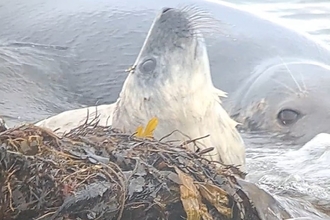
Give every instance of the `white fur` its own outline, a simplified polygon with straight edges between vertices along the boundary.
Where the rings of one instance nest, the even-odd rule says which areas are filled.
[[[117,102],[109,105],[101,105],[72,110],[67,111],[36,123],[36,125],[49,128],[53,130],[58,129],[57,133],[62,133],[67,132],[76,127],[85,123],[89,108],[89,122],[95,117],[96,110],[100,120],[99,124],[105,126],[111,125],[126,132],[135,132],[136,128],[141,125],[145,125],[154,116],[158,117],[159,122],[154,134],[156,138],[161,138],[166,135],[177,129],[193,139],[207,135],[211,136],[198,141],[200,149],[211,147],[215,147],[215,150],[208,155],[211,160],[220,161],[220,156],[223,163],[228,164],[241,165],[241,170],[245,172],[245,148],[241,137],[235,127],[237,123],[231,119],[220,103],[219,96],[225,96],[225,93],[211,86],[205,86],[202,79],[193,80],[190,82],[196,82],[195,86],[188,86],[193,89],[189,95],[185,94],[180,96],[170,84],[167,88],[163,89],[164,93],[160,92],[155,95],[152,91],[136,91],[134,88],[134,77],[130,74],[124,84],[120,97]],[[184,141],[189,139],[177,132],[169,137],[175,140]],[[176,96],[173,99],[173,94],[166,91],[173,91]],[[149,100],[146,105],[145,96],[148,96]],[[116,114],[113,116],[114,109]],[[197,82],[201,82],[198,86]],[[154,100],[156,96],[158,100]]]
[[[181,131],[173,133],[170,137],[163,140],[177,140],[181,142],[202,137],[208,135],[208,137],[198,140],[198,146],[201,150],[211,147],[215,148],[213,151],[205,155],[209,159],[222,162],[229,165],[239,165],[241,170],[245,172],[245,147],[242,139],[236,128],[237,123],[230,118],[228,114],[221,105],[220,96],[225,96],[224,92],[215,88],[212,83],[209,62],[206,47],[203,39],[199,37],[198,42],[199,46],[198,59],[196,57],[190,65],[183,66],[179,64],[185,52],[179,50],[167,55],[172,58],[158,70],[158,74],[167,76],[161,80],[156,78],[149,81],[150,86],[143,85],[144,80],[139,77],[140,73],[138,69],[127,77],[116,105],[112,120],[112,126],[126,132],[133,133],[138,126],[147,124],[152,117],[157,117],[159,122],[154,134],[155,139],[160,139],[176,130]],[[135,64],[138,65],[143,58],[138,58]],[[195,150],[193,144],[189,144],[189,148]]]
[[[89,121],[93,120],[97,112],[100,125],[107,126],[113,124],[113,112],[116,108],[116,113],[121,115],[115,119],[113,126],[127,132],[135,132],[136,128],[141,125],[145,125],[152,117],[158,116],[159,122],[154,134],[156,138],[161,138],[170,133],[176,129],[193,139],[207,135],[211,136],[198,141],[200,148],[215,147],[215,150],[208,155],[210,159],[217,161],[221,159],[226,164],[242,165],[241,170],[245,172],[245,150],[243,141],[235,128],[237,123],[231,119],[220,103],[219,96],[225,96],[225,93],[220,90],[213,88],[204,91],[200,89],[193,93],[188,97],[179,96],[174,99],[167,93],[163,94],[163,103],[171,102],[168,104],[161,104],[162,100],[152,109],[147,105],[143,104],[144,100],[144,96],[137,97],[138,93],[133,89],[127,89],[126,83],[131,82],[128,77],[124,85],[121,95],[117,102],[109,105],[104,105],[94,106],[66,111],[36,123],[37,126],[49,128],[60,134],[65,133],[76,127],[85,123],[89,112]],[[189,139],[177,132],[169,137],[175,140],[184,141]]]

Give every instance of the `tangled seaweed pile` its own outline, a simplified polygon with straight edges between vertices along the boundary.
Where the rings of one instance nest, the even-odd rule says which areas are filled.
[[[91,123],[82,125],[61,137],[56,136],[52,131],[32,125],[23,125],[0,133],[0,183],[1,187],[0,202],[0,219],[39,219],[126,219],[168,219],[172,220],[185,219],[193,220],[202,219],[259,219],[257,212],[246,195],[240,188],[233,174],[237,169],[229,167],[216,168],[215,164],[201,157],[200,153],[190,152],[185,149],[184,145],[179,146],[150,139],[143,139]]]

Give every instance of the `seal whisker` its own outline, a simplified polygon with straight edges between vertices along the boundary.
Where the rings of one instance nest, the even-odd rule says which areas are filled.
[[[290,91],[290,92],[295,93],[296,93],[294,89],[283,83],[278,80],[272,78],[272,80],[276,82],[284,87]],[[291,93],[286,93],[289,94]]]
[[[185,5],[179,8],[179,10],[183,13],[185,13],[186,17],[189,21],[189,25],[191,29],[195,30],[199,30],[195,32],[194,33],[197,38],[198,37],[204,37],[200,34],[212,34],[215,32],[222,32],[222,22],[216,19],[209,13],[194,5]]]
[[[294,82],[297,86],[300,92],[304,92],[303,91],[301,87],[298,82],[293,75],[291,70],[288,68],[287,63],[283,61],[282,57],[280,57],[281,60],[287,70]]]
[[[299,71],[299,73],[301,77],[301,81],[305,92],[307,92],[308,89],[307,88],[306,84],[304,80],[303,74]]]

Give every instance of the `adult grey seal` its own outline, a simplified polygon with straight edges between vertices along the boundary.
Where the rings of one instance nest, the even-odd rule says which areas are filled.
[[[228,93],[228,97],[223,100],[223,105],[230,115],[248,129],[274,132],[283,135],[297,143],[304,143],[320,132],[330,132],[330,120],[328,112],[330,99],[325,95],[330,76],[329,72],[330,54],[329,49],[322,43],[318,42],[307,35],[293,30],[264,16],[255,15],[234,5],[220,1],[213,2],[200,0],[169,0],[165,2],[160,0],[145,0],[141,1],[125,0],[121,1],[107,0],[73,0],[69,2],[62,0],[56,1],[26,0],[3,1],[0,10],[0,25],[2,29],[2,37],[6,39],[25,40],[45,44],[65,45],[74,48],[80,61],[77,72],[68,78],[68,84],[72,84],[71,91],[77,95],[77,101],[88,106],[94,105],[97,100],[102,104],[115,102],[125,78],[121,71],[133,63],[155,14],[160,7],[171,7],[180,4],[194,4],[210,12],[217,19],[222,21],[223,33],[207,38],[212,77],[215,86]],[[320,86],[315,87],[319,81]]]
[[[151,118],[156,117],[159,122],[154,134],[155,139],[174,140],[182,142],[209,135],[210,136],[196,141],[198,148],[202,151],[211,146],[215,149],[205,154],[209,159],[229,165],[235,165],[245,172],[245,149],[243,141],[236,128],[236,122],[230,118],[226,111],[222,108],[219,97],[223,95],[223,92],[215,88],[212,83],[207,51],[201,28],[203,23],[208,22],[208,17],[198,10],[191,7],[185,7],[181,9],[165,8],[156,18],[153,23],[141,50],[125,82],[117,102],[107,107],[108,113],[101,114],[100,125],[106,125],[105,119],[114,110],[112,117],[108,122],[112,127],[125,132],[134,133],[138,126],[146,124]],[[57,122],[60,128],[65,129],[68,117],[77,118],[73,121],[85,120],[86,115],[80,118],[75,117],[85,111],[80,109],[77,114],[73,111],[68,114],[62,122],[63,116],[56,116],[36,124],[40,126],[50,127],[48,121]],[[194,143],[187,144],[186,145],[196,151]],[[209,18],[211,24],[213,19]],[[167,139],[165,135],[170,135]]]

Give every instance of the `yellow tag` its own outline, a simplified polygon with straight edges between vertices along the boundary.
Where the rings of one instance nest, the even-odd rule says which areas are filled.
[[[144,138],[151,138],[153,137],[153,133],[158,124],[158,119],[155,117],[153,117],[148,123],[145,129],[144,130],[142,126],[140,126],[136,129],[136,133],[137,132],[135,136],[137,137]]]

